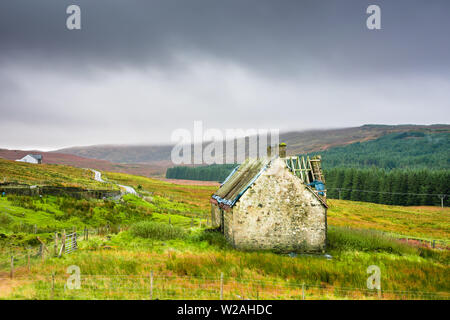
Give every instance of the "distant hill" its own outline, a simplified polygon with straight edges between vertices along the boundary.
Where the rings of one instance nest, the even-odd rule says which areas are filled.
[[[403,169],[450,169],[450,132],[428,131],[408,131],[388,134],[374,140],[363,142],[358,142],[343,146],[330,148],[320,152],[310,153],[310,155],[319,154],[322,156],[323,167],[327,169],[339,167],[354,168],[368,168],[372,167],[381,168],[389,170],[398,168]]]
[[[375,139],[388,134],[398,132],[418,131],[435,132],[450,132],[450,125],[432,125],[428,126],[420,125],[364,125],[364,126],[348,128],[301,131],[288,132],[280,134],[280,141],[287,143],[287,151],[290,155],[325,150],[337,146],[341,146]],[[105,160],[118,163],[149,163],[170,161],[170,154],[173,146],[169,145],[144,145],[140,146],[124,145],[97,145],[99,146],[76,147],[58,150],[55,152],[75,155],[83,157]]]
[[[165,172],[167,168],[172,164],[168,161],[155,162],[151,164],[127,164],[113,163],[109,161],[82,157],[76,155],[51,152],[44,152],[36,150],[27,151],[21,150],[16,150],[0,149],[0,158],[11,160],[16,160],[21,158],[28,154],[39,154],[43,155],[43,164],[59,164],[82,168],[89,168],[106,171],[126,173],[151,177],[154,176],[162,176]]]
[[[173,146],[169,145],[150,145],[144,146],[122,145],[98,145],[94,146],[75,147],[56,150],[57,153],[70,154],[87,158],[106,160],[116,163],[151,163],[170,160],[171,152]]]
[[[324,170],[327,188],[327,197],[358,201],[400,205],[441,205],[438,194],[449,195],[450,161],[450,132],[422,130],[391,133],[371,141],[358,142],[317,152],[322,156],[322,166]],[[235,166],[227,164],[192,167],[179,166],[167,169],[166,177],[174,179],[188,179],[214,181],[223,181]],[[447,196],[443,203],[446,207],[450,201]],[[308,153],[312,155],[317,153]]]
[[[322,165],[325,170],[336,168],[354,168],[358,169],[371,168],[384,169],[388,171],[394,169],[419,169],[442,170],[450,170],[450,131],[417,130],[391,133],[370,141],[357,142],[343,146],[335,147],[307,154],[311,156],[318,154],[322,155]],[[231,164],[200,166],[195,167],[179,166],[168,168],[166,172],[166,178],[175,179],[186,179],[212,181],[223,181],[235,166]]]

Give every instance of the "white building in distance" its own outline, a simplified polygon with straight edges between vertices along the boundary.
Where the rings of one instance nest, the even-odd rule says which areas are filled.
[[[24,157],[20,159],[19,159],[15,161],[22,162],[23,162],[35,164],[41,164],[42,162],[42,155],[30,154],[29,154]]]

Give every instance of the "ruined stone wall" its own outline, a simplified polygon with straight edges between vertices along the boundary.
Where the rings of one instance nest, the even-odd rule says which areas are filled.
[[[212,203],[211,206],[211,215],[212,227],[217,228],[221,226],[221,222],[220,209],[218,206],[218,205]]]
[[[227,240],[233,245],[234,245],[234,232],[233,234],[234,219],[233,210],[225,210],[224,212],[223,210],[224,216],[224,227],[223,232]]]
[[[283,252],[292,251],[306,252],[321,251],[325,249],[326,237],[326,208],[317,198],[300,180],[290,172],[282,159],[275,159],[267,170],[257,179],[255,183],[240,199],[233,208],[231,218],[227,220],[231,226],[227,228],[226,238],[233,241],[236,248],[247,249],[263,249],[274,250]]]

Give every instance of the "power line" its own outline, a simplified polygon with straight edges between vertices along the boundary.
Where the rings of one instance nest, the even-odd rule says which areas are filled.
[[[407,195],[411,195],[424,196],[428,195],[430,196],[447,197],[450,195],[446,194],[441,194],[417,193],[412,193],[392,192],[381,191],[365,190],[358,189],[338,188],[327,188],[327,190],[349,191],[351,191],[365,192],[372,193],[388,194]]]

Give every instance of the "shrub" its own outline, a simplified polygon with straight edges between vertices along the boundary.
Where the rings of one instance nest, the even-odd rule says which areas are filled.
[[[222,233],[214,230],[205,230],[200,233],[195,235],[193,238],[194,241],[205,241],[210,245],[217,247],[221,249],[231,248],[230,244],[228,242]]]
[[[166,240],[183,238],[186,236],[186,232],[182,228],[175,226],[169,224],[149,221],[143,221],[132,225],[130,229],[131,234],[134,236],[145,238],[161,240]]]
[[[0,225],[2,226],[6,226],[10,224],[13,220],[10,216],[5,213],[1,214],[0,215]]]

